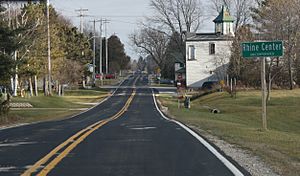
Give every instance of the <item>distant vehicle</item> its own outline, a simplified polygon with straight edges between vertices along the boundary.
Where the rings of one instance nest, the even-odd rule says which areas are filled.
[[[202,86],[202,89],[205,90],[211,90],[215,89],[219,90],[221,88],[219,82],[217,81],[206,81],[208,82],[204,82]]]
[[[105,79],[115,79],[115,75],[113,74],[106,74],[105,77]]]

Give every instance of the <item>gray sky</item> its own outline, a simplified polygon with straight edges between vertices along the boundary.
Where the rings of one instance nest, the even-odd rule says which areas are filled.
[[[137,24],[138,22],[143,20],[143,17],[151,15],[152,11],[149,6],[150,0],[50,0],[50,3],[55,6],[56,10],[65,16],[71,19],[73,23],[77,26],[79,26],[79,17],[75,17],[79,14],[74,9],[87,8],[89,12],[85,12],[85,14],[90,16],[84,18],[85,22],[87,23],[95,18],[99,19],[102,17],[106,18],[111,21],[108,25],[108,34],[109,36],[115,33],[121,40],[124,43],[126,52],[129,55],[134,59],[137,59],[138,54],[134,52],[129,44],[128,36],[132,33],[137,29],[138,29]],[[213,26],[212,19],[210,19],[205,22],[201,29],[201,32],[213,32]],[[99,26],[95,28],[99,31]],[[92,25],[92,23],[89,24]]]

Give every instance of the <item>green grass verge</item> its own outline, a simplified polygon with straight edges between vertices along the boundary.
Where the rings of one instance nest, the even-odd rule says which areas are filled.
[[[200,98],[192,102],[190,110],[184,109],[178,109],[177,104],[177,100],[172,97],[165,95],[159,98],[163,105],[168,107],[171,114],[184,123],[195,126],[219,137],[224,140],[248,150],[259,156],[268,163],[278,172],[284,175],[300,175],[300,89],[291,91],[287,90],[281,90],[273,91],[271,97],[268,107],[268,131],[264,132],[261,129],[262,124],[261,117],[261,94],[259,91],[239,92],[236,99],[232,98],[225,92],[211,94]],[[207,106],[217,108],[221,110],[221,114],[213,114],[208,111]]]
[[[0,121],[0,125],[5,125],[13,123],[29,123],[31,122],[42,121],[60,119],[72,116],[82,111],[83,109],[88,108],[94,105],[90,103],[95,103],[99,102],[108,95],[108,91],[98,90],[65,90],[65,96],[62,97],[54,96],[49,97],[41,95],[41,96],[27,98],[15,97],[12,100],[12,102],[27,102],[34,106],[32,108],[20,109],[14,110],[13,108],[8,115],[8,122]]]

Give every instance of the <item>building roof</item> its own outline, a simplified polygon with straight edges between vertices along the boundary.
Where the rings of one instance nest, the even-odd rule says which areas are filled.
[[[174,51],[176,52],[171,53],[172,57],[174,58],[176,63],[184,63],[185,59],[182,53],[178,51]]]
[[[223,35],[219,33],[189,33],[186,37],[186,41],[228,41],[233,40],[233,36],[225,35]]]
[[[230,14],[227,8],[228,7],[222,6],[222,9],[218,16],[212,21],[216,23],[229,22],[234,22],[234,19]]]

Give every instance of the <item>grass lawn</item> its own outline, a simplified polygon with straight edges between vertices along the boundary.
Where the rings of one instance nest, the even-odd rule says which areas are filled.
[[[177,100],[168,95],[162,95],[159,98],[163,105],[168,107],[171,114],[177,119],[189,125],[195,126],[212,134],[217,136],[230,143],[235,144],[254,153],[255,155],[259,156],[271,166],[276,171],[283,175],[300,175],[300,89],[294,90],[277,90],[272,92],[270,101],[268,107],[268,131],[264,133],[261,129],[262,124],[261,117],[261,91],[255,91],[239,92],[236,99],[230,97],[228,93],[222,92],[211,94],[200,98],[192,102],[190,110],[184,109],[178,109],[177,104]],[[207,106],[220,109],[221,114],[213,114],[208,111]]]
[[[34,106],[32,107],[34,108],[13,109],[10,112],[8,117],[9,121],[4,123],[2,120],[2,125],[6,125],[8,123],[28,123],[32,122],[50,120],[66,118],[76,114],[87,108],[92,107],[95,103],[99,102],[107,96],[109,92],[97,90],[65,90],[65,96],[61,97],[55,96],[50,97],[46,97],[42,95],[37,97],[24,98],[18,97],[14,97],[11,102],[16,102],[20,103],[23,102],[27,102]],[[0,123],[1,126],[1,120]]]

